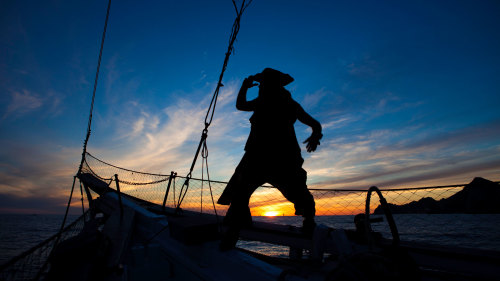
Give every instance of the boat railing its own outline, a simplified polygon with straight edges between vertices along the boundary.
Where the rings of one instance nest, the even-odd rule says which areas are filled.
[[[428,242],[429,237],[443,230],[439,217],[446,213],[453,213],[454,211],[440,209],[442,202],[451,197],[457,197],[467,184],[384,189],[379,187],[381,193],[392,208],[401,206],[393,217],[401,233],[401,239],[415,239],[421,242]],[[83,171],[92,174],[104,181],[110,182],[110,187],[116,189],[115,174],[119,175],[121,192],[134,197],[171,208],[176,208],[181,188],[186,179],[174,172],[170,174],[159,174],[140,172],[122,168],[105,162],[87,153]],[[340,228],[352,228],[354,216],[365,212],[368,186],[364,189],[330,188],[326,186],[309,189],[315,200],[316,206],[316,214],[321,222],[327,222],[329,227]],[[181,208],[187,210],[220,215],[225,215],[228,206],[215,204],[225,187],[227,183],[222,181],[209,181],[192,177],[189,181],[190,186],[182,202]],[[294,214],[294,205],[286,200],[279,191],[271,186],[261,186],[252,195],[249,206],[254,217],[282,216],[292,218]],[[487,228],[492,225],[491,216],[485,215],[470,215],[471,226],[464,226],[473,229],[477,227]],[[484,237],[478,232],[472,237],[461,237],[461,239],[468,239],[476,245],[482,240],[485,248],[500,250],[499,245],[487,245],[489,237]],[[373,214],[383,216],[384,212],[380,205],[379,200],[371,200],[369,208]],[[390,228],[386,223],[381,223],[374,226],[374,230],[382,232],[383,236],[391,237]],[[289,219],[287,223],[301,225],[301,219]],[[342,220],[327,220],[331,216],[342,217]],[[446,215],[448,219],[459,214]],[[487,229],[482,233],[488,233]]]

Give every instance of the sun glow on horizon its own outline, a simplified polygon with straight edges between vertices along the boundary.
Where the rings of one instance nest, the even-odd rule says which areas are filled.
[[[277,211],[267,211],[263,213],[263,216],[274,217],[274,216],[278,216],[280,213]]]

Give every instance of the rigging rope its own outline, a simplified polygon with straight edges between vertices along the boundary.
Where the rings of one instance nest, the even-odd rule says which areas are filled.
[[[74,176],[73,183],[69,198],[67,205],[66,210],[61,227],[58,233],[50,255],[52,255],[52,253],[58,244],[66,222],[70,207],[75,186],[75,182],[77,177],[81,172],[85,159],[88,141],[90,137],[91,131],[91,126],[92,120],[93,110],[98,79],[102,56],[103,49],[107,27],[108,22],[111,3],[111,0],[109,0],[108,3],[105,21],[101,42],[96,73],[94,84],[91,104],[88,124],[86,136],[84,142],[81,161],[78,170],[77,175]],[[35,280],[39,280],[41,272],[47,267],[48,259],[43,265],[39,273],[35,278]],[[82,194],[82,208],[84,211],[83,198],[83,191]],[[80,189],[81,187],[81,181],[80,183]]]
[[[98,80],[100,67],[101,63],[103,49],[108,22],[111,3],[111,0],[109,0],[106,15],[104,27],[102,37],[99,54],[97,67],[95,79],[94,84],[89,117],[87,129],[86,137],[84,141],[82,156],[81,162],[78,170],[78,174],[80,173],[83,165],[86,153],[88,141],[90,137],[94,103]]]
[[[252,0],[250,0],[245,6],[245,0],[243,0],[241,7],[239,11],[234,0],[232,0],[233,4],[235,8],[237,16],[233,24],[229,41],[228,49],[227,50],[222,68],[217,85],[205,117],[205,130],[209,127],[213,119],[214,114],[220,87],[223,86],[222,81],[225,70],[226,70],[230,55],[235,51],[233,46],[240,28],[240,23],[241,17],[245,9],[251,4]]]
[[[209,187],[212,204],[217,221],[218,224],[218,215],[217,210],[215,205],[215,201],[213,195],[212,186],[211,186],[209,170],[208,163],[208,148],[205,141],[203,148],[202,153],[203,162],[202,160],[202,179],[205,178],[203,176],[204,166],[206,167],[207,179],[207,180]],[[201,198],[201,202],[200,207],[202,213],[203,203],[203,198]],[[203,183],[204,181],[202,180],[202,184],[201,193],[203,190]]]
[[[240,23],[241,17],[246,8],[251,4],[252,0],[247,3],[243,0],[239,10],[234,0],[232,2],[236,12],[236,17],[233,24],[231,32],[228,46],[220,75],[219,74],[219,79],[214,92],[205,117],[204,124],[205,126],[202,132],[201,138],[193,159],[192,164],[188,173],[185,181],[181,188],[176,208],[179,209],[189,188],[189,181],[191,177],[199,154],[201,149],[206,150],[206,141],[208,134],[208,128],[211,124],[214,115],[217,102],[218,96],[220,89],[223,85],[222,82],[223,76],[227,67],[230,55],[235,51],[233,46],[240,28]]]

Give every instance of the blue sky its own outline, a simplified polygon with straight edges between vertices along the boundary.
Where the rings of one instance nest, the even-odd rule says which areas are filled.
[[[234,55],[230,59],[214,120],[208,138],[211,178],[228,180],[239,160],[249,131],[249,114],[234,109],[236,94],[243,79],[270,66],[293,76],[296,80],[287,87],[304,109],[323,124],[324,137],[318,150],[310,155],[303,150],[309,187],[332,188],[363,188],[375,185],[384,188],[467,183],[477,176],[500,181],[500,52],[500,1],[264,1],[254,0],[243,16]],[[231,1],[113,1],[99,80],[89,152],[104,160],[127,168],[166,174],[176,170],[181,176],[187,173],[203,127],[204,116],[220,72],[235,12]],[[0,1],[0,212],[62,212],[81,157],[107,1],[5,1]],[[305,125],[295,124],[299,141],[305,140],[310,132]],[[253,88],[248,95],[255,98],[257,92]]]

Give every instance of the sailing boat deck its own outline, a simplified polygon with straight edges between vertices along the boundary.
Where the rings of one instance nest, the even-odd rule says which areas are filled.
[[[297,227],[255,221],[252,227],[241,230],[241,238],[246,240],[257,241],[290,247],[290,259],[271,258],[253,253],[249,254],[273,266],[271,276],[261,276],[262,280],[277,278],[276,271],[283,273],[285,269],[298,268],[309,274],[307,278],[312,278],[330,266],[335,259],[330,257],[347,256],[368,246],[352,242],[352,236],[345,230],[337,230],[321,226],[317,228],[313,236],[304,235]],[[152,243],[169,243],[170,247],[173,241],[177,241],[181,248],[187,247],[182,251],[191,251],[194,256],[198,254],[209,255],[213,258],[226,255],[217,249],[221,232],[220,222],[222,218],[209,214],[203,214],[186,210],[179,212],[171,208],[164,210],[161,206],[140,200],[124,195],[125,204],[137,204],[142,215],[148,214],[157,223],[151,222],[146,223],[147,227],[137,227],[143,231],[139,236],[136,232],[135,242],[147,240],[145,244]],[[409,258],[418,265],[421,280],[466,280],[470,278],[477,280],[497,280],[500,276],[500,253],[492,251],[461,249],[415,243],[403,242],[398,250],[409,254],[404,258]],[[101,200],[114,200],[115,211],[118,211],[118,194],[112,189]],[[392,247],[390,240],[381,240],[378,246],[380,251],[391,251]],[[306,260],[297,255],[297,250],[307,250],[310,254]],[[226,266],[210,264],[214,268],[221,266],[218,270],[229,270]],[[136,244],[135,249],[143,247]],[[142,219],[142,225],[147,220]]]
[[[94,217],[101,223],[100,230],[114,246],[108,247],[111,252],[99,266],[105,269],[101,280],[164,280],[159,278],[170,280],[270,280],[315,280],[338,274],[347,268],[360,265],[356,263],[356,256],[372,257],[370,263],[376,264],[381,261],[372,258],[384,253],[395,254],[407,253],[393,263],[408,266],[415,265],[418,270],[412,271],[415,276],[406,280],[500,280],[500,253],[496,251],[439,246],[420,243],[402,241],[395,253],[390,240],[382,239],[375,246],[375,251],[366,252],[367,245],[357,241],[351,230],[319,227],[312,237],[308,237],[301,233],[298,227],[261,222],[255,222],[252,227],[242,230],[241,239],[257,241],[289,247],[290,258],[279,258],[239,249],[223,252],[219,250],[219,237],[222,230],[220,226],[221,216],[189,210],[179,211],[114,190],[105,182],[94,176],[81,175],[82,183],[93,191],[94,198],[90,202],[90,211],[86,213],[85,218]],[[38,267],[32,271],[35,275],[25,274],[30,278],[19,278],[18,270],[27,273],[23,260],[32,260],[29,253],[10,263],[6,269],[0,270],[0,280],[44,280],[48,271],[60,268],[52,264],[46,269]],[[87,219],[84,228],[83,219],[79,219],[79,224],[72,223],[62,234],[62,241],[72,242],[75,232],[71,229],[79,226],[85,229],[94,223]],[[342,265],[341,260],[347,261],[351,266]],[[50,241],[42,244],[52,245]],[[75,237],[82,235],[83,231]]]

